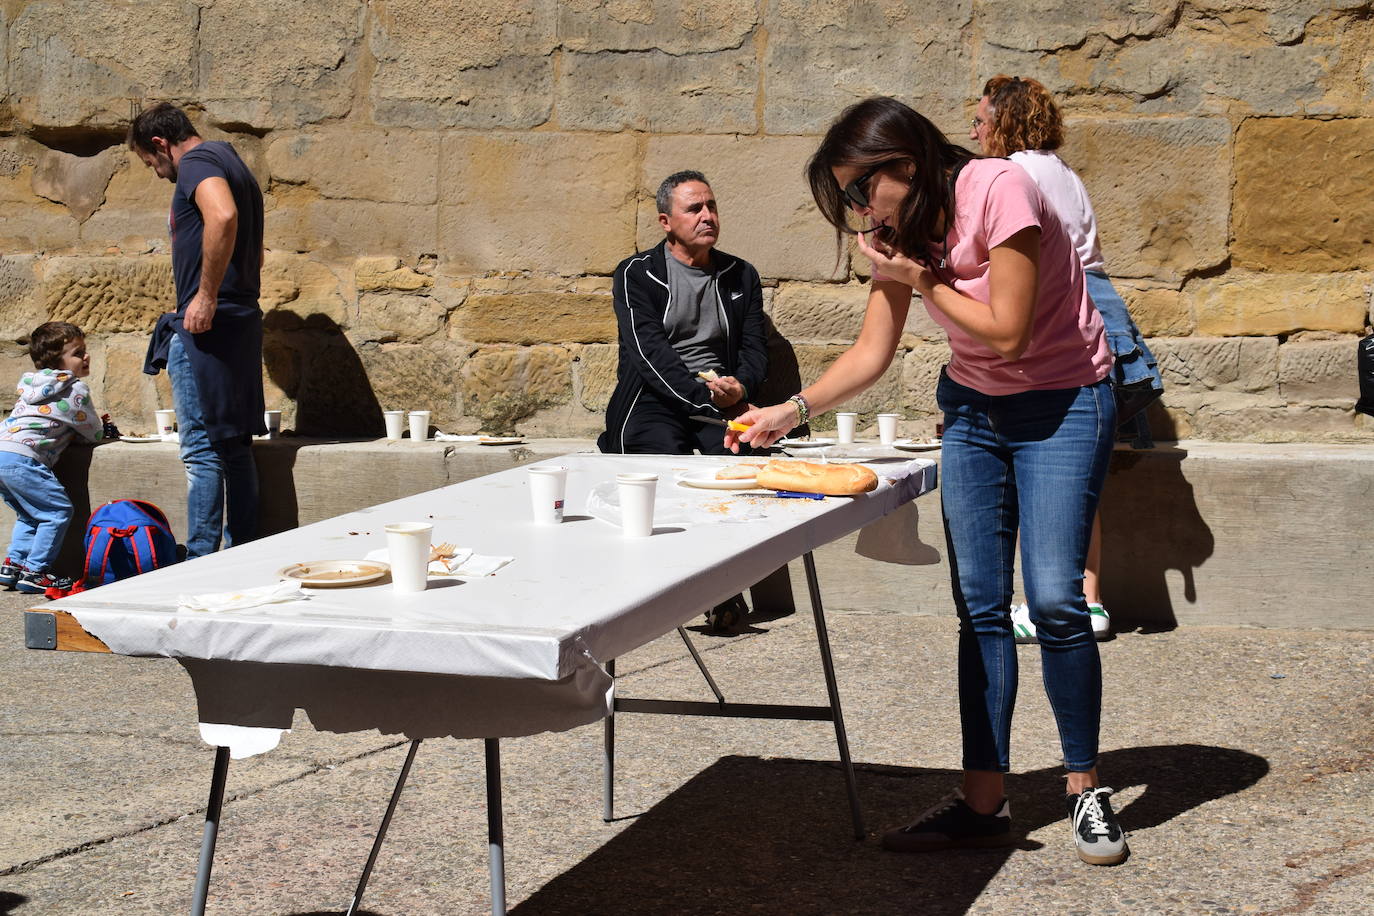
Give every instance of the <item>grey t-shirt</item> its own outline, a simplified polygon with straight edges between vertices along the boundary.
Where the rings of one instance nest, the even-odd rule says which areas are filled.
[[[664,317],[665,329],[670,343],[683,359],[688,369],[694,372],[716,370],[724,374],[727,331],[727,324],[718,295],[714,268],[702,269],[683,264],[669,253],[666,258],[670,301]]]

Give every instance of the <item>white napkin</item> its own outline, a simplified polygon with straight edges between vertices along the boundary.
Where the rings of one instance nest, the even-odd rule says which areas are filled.
[[[491,575],[514,560],[512,556],[478,556],[469,548],[456,548],[452,557],[432,561],[428,567],[428,575],[453,577],[463,579],[473,579]],[[365,554],[365,559],[389,563],[389,553],[385,547]]]
[[[433,436],[435,441],[469,441],[474,442],[479,441],[484,437],[480,435],[461,435],[444,433],[440,431],[436,431]]]
[[[304,599],[299,581],[285,580],[271,585],[231,592],[196,595],[182,595],[178,597],[178,610],[204,612],[237,610]]]

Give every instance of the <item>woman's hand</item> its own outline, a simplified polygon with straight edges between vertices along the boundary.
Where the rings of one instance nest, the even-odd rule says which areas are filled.
[[[749,429],[742,432],[728,429],[725,434],[725,445],[737,454],[741,443],[757,448],[768,447],[785,436],[787,432],[797,425],[798,409],[794,402],[788,402],[763,408],[753,407],[734,419],[738,422],[749,425]]]
[[[861,254],[870,260],[876,273],[911,287],[924,296],[936,281],[934,275],[925,267],[876,237],[882,232],[877,231],[856,235],[857,246]]]

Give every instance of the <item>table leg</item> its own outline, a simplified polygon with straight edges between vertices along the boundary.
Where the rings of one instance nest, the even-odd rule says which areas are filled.
[[[841,762],[845,776],[856,839],[863,840],[866,834],[859,802],[856,780],[852,763],[841,709],[839,692],[835,675],[813,554],[809,551],[803,557],[804,564],[819,646]]]
[[[614,776],[615,754],[615,713],[613,707],[603,724],[603,821],[608,823],[614,820]],[[615,670],[615,660],[611,659],[606,664],[606,670],[614,682]]]
[[[229,762],[229,747],[217,747],[212,775],[212,779],[191,910],[192,916],[203,916],[205,909],[215,849]]]
[[[725,703],[725,697],[710,674],[700,655],[683,627],[679,626],[677,632],[689,651],[690,654],[720,705]]]
[[[422,739],[413,739],[410,744],[408,752],[371,850],[353,897],[346,912],[346,916],[353,916],[357,911],[398,803],[401,792],[406,781]]]
[[[505,916],[506,912],[501,790],[500,747],[498,738],[485,738],[487,799],[491,892],[491,910],[494,916]]]

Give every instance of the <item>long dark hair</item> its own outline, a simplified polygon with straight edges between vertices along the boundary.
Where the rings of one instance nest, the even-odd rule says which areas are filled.
[[[834,179],[831,168],[841,165],[857,166],[866,170],[890,160],[910,160],[915,168],[909,190],[899,208],[889,241],[901,252],[924,263],[930,263],[929,245],[942,239],[942,216],[954,217],[954,193],[948,174],[977,156],[965,148],[952,143],[927,119],[905,104],[891,97],[872,97],[847,107],[830,127],[806,167],[806,176],[819,210],[836,231],[838,247],[843,245],[843,235],[854,233],[847,220],[849,210],[843,191]]]

